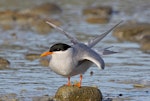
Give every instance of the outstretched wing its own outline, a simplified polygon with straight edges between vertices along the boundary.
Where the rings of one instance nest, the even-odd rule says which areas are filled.
[[[50,22],[51,21],[46,20],[46,23],[57,30],[61,32],[63,33],[61,34],[64,34],[69,40],[70,38],[70,41],[74,44],[78,43],[77,39],[76,39],[70,35],[68,34],[70,33],[68,33],[61,28],[57,26]]]
[[[100,41],[107,35],[115,28],[121,23],[124,21],[121,21],[118,23],[110,29],[97,37],[94,39],[89,41],[88,44],[89,47],[93,47],[94,46]]]
[[[85,54],[87,55],[83,57],[82,58],[82,59],[91,61],[92,62],[97,65],[98,68],[100,69],[104,69],[105,67],[105,65],[104,60],[99,56],[101,55],[96,54],[92,52],[93,53],[89,52]]]
[[[81,43],[76,45],[75,44],[74,49],[76,49],[77,52],[75,52],[74,57],[75,58],[79,61],[88,60],[97,65],[99,69],[104,69],[105,65],[104,61],[96,51],[95,53],[95,51],[84,44]]]

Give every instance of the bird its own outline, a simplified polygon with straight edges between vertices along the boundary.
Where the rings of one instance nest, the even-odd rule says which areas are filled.
[[[94,64],[101,70],[105,68],[105,63],[101,56],[110,54],[117,53],[117,52],[112,51],[108,50],[108,48],[103,49],[99,52],[95,51],[93,48],[97,43],[101,41],[104,37],[119,25],[119,24],[123,22],[121,21],[107,31],[101,34],[95,38],[91,40],[89,40],[86,44],[80,41],[73,37],[68,33],[66,31],[50,22],[51,21],[46,20],[46,23],[57,30],[62,32],[62,34],[66,36],[70,41],[72,44],[61,43],[56,43],[51,46],[50,45],[49,51],[43,52],[41,55],[41,57],[49,56],[50,54],[49,66],[51,70],[58,74],[68,78],[67,86],[71,86],[72,85],[70,80],[72,76],[74,76],[80,74],[80,79],[78,83],[74,84],[74,86],[81,87],[82,83],[83,74]]]

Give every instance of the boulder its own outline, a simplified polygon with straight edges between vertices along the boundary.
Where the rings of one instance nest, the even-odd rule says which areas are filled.
[[[80,87],[74,86],[64,86],[66,85],[62,86],[59,88],[58,89],[56,93],[54,98],[59,101],[102,101],[102,95],[101,91],[97,88],[95,87],[83,86],[79,88]]]

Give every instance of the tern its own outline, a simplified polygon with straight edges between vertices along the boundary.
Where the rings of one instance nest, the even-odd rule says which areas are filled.
[[[67,85],[70,86],[72,85],[70,79],[73,76],[80,74],[80,81],[74,85],[80,87],[81,87],[82,79],[82,75],[94,64],[100,69],[104,69],[105,65],[104,61],[101,56],[104,55],[106,55],[116,53],[116,52],[108,50],[108,48],[102,49],[101,52],[97,52],[93,49],[91,48],[94,46],[99,42],[109,33],[119,25],[122,21],[121,21],[107,31],[101,34],[94,39],[87,42],[89,43],[86,44],[79,41],[61,28],[57,26],[50,22],[51,21],[46,20],[46,23],[57,30],[61,31],[63,35],[64,35],[71,41],[72,45],[70,45],[63,43],[57,43],[51,46],[49,50],[50,51],[44,52],[41,54],[41,58],[42,57],[50,55],[49,68],[57,74],[61,75],[68,78],[68,82]]]

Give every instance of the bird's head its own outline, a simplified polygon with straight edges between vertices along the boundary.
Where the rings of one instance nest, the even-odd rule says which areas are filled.
[[[41,54],[41,57],[47,56],[59,51],[64,51],[71,47],[71,46],[68,45],[63,43],[58,43],[54,44],[54,45],[50,47],[49,51],[45,52]]]

